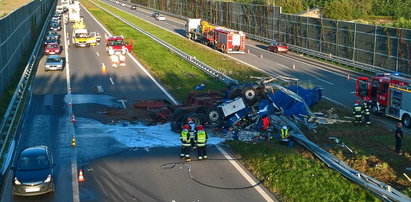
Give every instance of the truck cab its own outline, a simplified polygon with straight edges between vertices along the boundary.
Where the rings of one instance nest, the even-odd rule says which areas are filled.
[[[133,41],[130,39],[126,39],[122,36],[111,36],[106,38],[106,50],[109,55],[116,55],[125,54],[128,52],[132,51]]]
[[[356,96],[362,99],[369,98],[372,102],[371,112],[374,114],[388,116],[402,121],[405,127],[410,127],[411,125],[411,80],[407,78],[392,75],[388,73],[378,74],[370,79],[371,78],[365,77],[361,77],[357,78],[356,85]]]

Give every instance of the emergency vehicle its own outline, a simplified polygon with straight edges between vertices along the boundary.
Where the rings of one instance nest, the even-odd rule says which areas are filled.
[[[77,22],[73,25],[72,42],[76,47],[86,47],[95,46],[97,43],[97,33],[95,32],[89,32],[86,28],[85,24],[83,23],[83,19],[82,17],[79,21],[75,21]]]
[[[407,127],[411,127],[411,79],[387,73],[379,74],[371,78],[365,77],[361,77],[357,78],[356,85],[356,94],[359,98],[368,100],[369,98],[372,102],[371,110],[373,114],[382,115],[394,118],[403,122],[403,125]]]
[[[128,52],[132,51],[133,41],[130,39],[126,39],[122,36],[106,36],[106,50],[109,55],[116,55],[125,54]]]
[[[241,31],[234,30],[218,26],[211,25],[206,21],[199,19],[188,19],[186,24],[186,28],[187,38],[192,39],[190,40],[198,41],[206,45],[210,46],[223,52],[224,53],[245,53],[245,33]]]

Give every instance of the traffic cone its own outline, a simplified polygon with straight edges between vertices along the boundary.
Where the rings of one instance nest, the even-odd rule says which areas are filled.
[[[350,77],[348,73],[347,76],[347,80],[350,80]]]
[[[72,122],[73,124],[77,122],[76,121],[74,114],[72,116]]]
[[[247,53],[250,54],[250,50],[248,48]]]
[[[75,137],[73,135],[71,143],[72,147],[75,147],[76,146]]]
[[[263,55],[261,53],[260,56],[261,60],[263,57]]]
[[[78,181],[81,182],[85,181],[85,177],[84,179],[82,168],[81,170],[80,168]]]
[[[295,66],[295,64],[293,64],[292,69],[293,69],[297,68]]]
[[[332,58],[332,54],[330,52],[329,57],[330,58]]]
[[[103,74],[106,74],[106,68],[103,62],[102,65],[101,69]]]

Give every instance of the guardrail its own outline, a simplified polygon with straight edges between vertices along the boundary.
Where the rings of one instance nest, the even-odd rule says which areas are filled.
[[[44,35],[47,30],[49,20],[50,20],[57,2],[56,0],[51,8],[44,24],[42,30],[36,43],[34,47],[30,57],[21,77],[5,114],[1,123],[0,134],[0,143],[1,147],[0,154],[0,162],[2,162],[0,166],[0,171],[2,171],[7,167],[6,164],[5,158],[8,153],[5,152],[15,134],[12,134],[17,118],[18,118],[17,123],[21,122],[20,121],[20,117],[18,117],[18,111],[21,107],[22,101],[26,93],[29,84],[30,78],[34,75],[32,74],[37,57],[42,44],[42,40]],[[8,152],[13,152],[12,150]]]
[[[290,44],[288,44],[290,50],[296,52],[305,54],[314,57],[319,58],[336,63],[348,66],[357,69],[374,73],[385,73],[389,72],[391,73],[395,72],[395,71],[376,66],[363,63],[352,60],[345,58],[332,55],[331,54],[331,58],[329,54],[297,46]],[[142,8],[153,11],[164,13],[168,15],[180,19],[185,20],[189,19],[187,17],[175,14],[160,10],[157,10],[149,7],[143,6],[137,4],[126,2],[127,3]],[[263,37],[247,33],[246,32],[246,37],[252,40],[260,42],[267,44],[269,44],[274,40]],[[402,76],[411,77],[409,74],[401,73]]]
[[[297,139],[297,142],[308,149],[327,165],[340,173],[349,179],[380,197],[381,199],[391,201],[410,201],[410,199],[406,196],[397,190],[388,185],[366,175],[360,172],[353,169],[337,158],[317,145],[307,139],[299,129],[299,127],[291,120],[287,118],[282,118],[289,125],[293,127],[298,134],[292,136]],[[129,25],[137,30],[150,37],[159,43],[168,48],[173,46],[167,44],[151,34],[139,28],[133,24],[116,15],[104,8],[92,2],[92,3],[118,19]],[[188,56],[187,54],[177,49],[176,55],[181,53],[184,57]],[[189,62],[196,66],[197,63]],[[222,77],[227,77],[220,73]],[[222,81],[228,85],[228,83],[221,80]]]
[[[133,24],[121,17],[116,15],[115,14],[100,6],[91,1],[92,3],[101,9],[118,19],[137,30],[138,31],[149,37],[153,40],[162,45],[174,53],[181,58],[190,63],[204,72],[209,75],[219,80],[227,85],[231,83],[237,84],[238,86],[238,81],[230,77],[225,75],[219,71],[208,65],[198,60],[194,57],[165,42],[160,39],[157,37],[144,30]]]

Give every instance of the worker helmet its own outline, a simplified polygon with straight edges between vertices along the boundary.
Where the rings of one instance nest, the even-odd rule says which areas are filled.
[[[190,129],[189,124],[188,126],[187,124],[183,126],[184,129],[189,130]]]
[[[197,128],[197,130],[203,130],[203,126],[202,125],[198,125]]]
[[[192,120],[191,116],[190,118],[189,116],[187,119],[187,122],[191,122]]]
[[[281,128],[285,130],[289,128],[287,126],[283,126],[283,127]]]
[[[368,97],[366,97],[365,100],[366,102],[370,102],[372,100]]]
[[[360,104],[360,100],[356,100],[355,102],[356,104]]]

